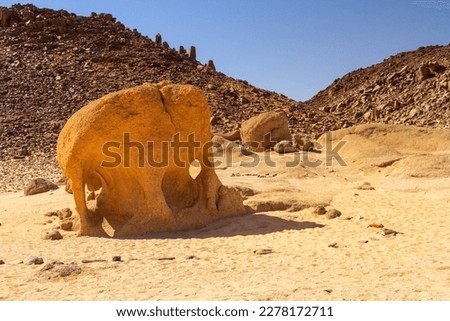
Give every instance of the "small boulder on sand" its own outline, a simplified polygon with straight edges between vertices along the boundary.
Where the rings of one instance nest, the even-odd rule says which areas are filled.
[[[37,178],[29,181],[27,185],[24,190],[24,194],[27,196],[36,194],[40,193],[49,192],[47,191],[58,189],[57,185],[49,181],[42,178]]]
[[[49,240],[59,240],[63,239],[63,237],[60,233],[60,232],[55,230],[50,232],[49,232],[44,235],[44,239]]]
[[[280,110],[281,111],[274,111],[266,112],[251,118],[241,124],[241,136],[243,144],[255,151],[262,151],[274,147],[276,143],[285,140],[291,140],[291,135],[289,129],[289,119],[284,111]]]
[[[297,149],[292,142],[293,141],[284,140],[282,141],[277,143],[274,147],[274,151],[281,154],[288,153],[293,153],[298,151]]]
[[[342,214],[341,212],[335,209],[330,209],[325,213],[327,214],[325,214],[328,219],[334,219],[341,216]]]

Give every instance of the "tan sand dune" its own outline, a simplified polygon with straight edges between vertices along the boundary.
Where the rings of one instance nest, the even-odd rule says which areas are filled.
[[[255,167],[243,167],[241,162],[247,162],[251,156],[236,155],[234,162],[216,171],[224,184],[238,187],[244,195],[244,204],[258,211],[253,214],[220,220],[200,230],[176,233],[160,233],[138,238],[115,239],[92,237],[76,237],[74,232],[61,231],[63,240],[44,240],[43,236],[61,223],[57,217],[46,217],[45,213],[68,207],[74,209],[72,197],[61,188],[53,192],[25,197],[22,193],[5,193],[0,195],[0,259],[6,262],[0,268],[1,281],[0,300],[450,300],[450,173],[448,169],[448,140],[450,132],[426,129],[427,135],[419,128],[374,126],[372,132],[352,129],[337,132],[336,141],[349,138],[341,154],[348,166],[341,166],[336,162],[326,165],[327,152],[307,154],[309,161],[323,161],[319,167],[306,166],[304,160],[293,167],[284,167],[296,157],[305,158],[305,153],[280,155],[271,153],[270,157],[278,166],[272,167],[262,161]],[[339,210],[343,215],[333,220],[317,214],[317,205]],[[383,151],[392,151],[385,159],[399,156],[401,160],[381,166],[372,161],[379,160]],[[43,257],[43,265],[26,265],[30,256]],[[55,260],[65,264],[41,271],[47,263]],[[112,262],[113,256],[121,256],[121,262]]]

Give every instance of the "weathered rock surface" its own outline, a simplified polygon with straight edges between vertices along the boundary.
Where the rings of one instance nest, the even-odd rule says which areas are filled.
[[[184,230],[201,227],[219,217],[246,214],[239,190],[223,186],[216,175],[209,153],[211,134],[209,123],[210,114],[205,95],[198,88],[188,85],[176,85],[161,83],[143,85],[112,93],[83,107],[70,118],[60,133],[57,146],[57,159],[64,173],[70,180],[80,222],[80,235],[91,235],[127,236],[155,232]],[[201,173],[194,180],[189,173],[190,165],[195,159],[201,163]],[[87,202],[85,189],[86,185],[89,191],[99,191],[94,200]]]
[[[270,112],[266,112],[251,118],[242,123],[241,130],[241,136],[243,144],[256,151],[262,151],[275,146],[279,142],[286,140],[291,141],[291,134],[289,130],[289,121],[285,111],[272,111]]]
[[[30,180],[26,187],[24,189],[24,194],[27,196],[41,193],[48,192],[48,191],[58,189],[57,185],[47,180],[41,178],[38,178]]]

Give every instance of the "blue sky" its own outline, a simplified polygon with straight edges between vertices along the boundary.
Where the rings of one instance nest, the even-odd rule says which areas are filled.
[[[217,69],[231,77],[247,80],[255,86],[282,93],[296,100],[306,100],[329,85],[333,80],[353,70],[380,62],[384,59],[399,52],[413,50],[421,46],[432,45],[447,45],[450,41],[450,1],[377,0],[215,0],[164,1],[142,0],[29,0],[22,3],[32,3],[37,6],[65,10],[81,15],[88,15],[92,12],[109,12],[131,29],[135,28],[152,39],[158,31],[172,47],[196,45],[197,59],[204,63],[213,58]],[[9,6],[20,1],[0,0],[0,5]]]

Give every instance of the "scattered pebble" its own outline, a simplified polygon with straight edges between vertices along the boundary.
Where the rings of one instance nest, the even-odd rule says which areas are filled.
[[[341,216],[342,214],[341,212],[335,209],[330,209],[325,213],[327,214],[325,214],[328,219],[334,219]]]
[[[67,220],[60,222],[60,228],[65,231],[72,231],[73,226],[73,222],[68,220]]]
[[[59,240],[63,239],[63,237],[59,231],[53,230],[55,231],[47,232],[43,239],[50,240]]]
[[[72,217],[72,210],[71,212],[70,208],[62,208],[64,209],[53,211],[51,211],[44,214],[45,216],[52,217],[57,217],[61,219],[61,220]]]
[[[331,289],[325,289],[324,292],[326,292],[330,294],[334,291]]]
[[[122,261],[121,256],[113,256],[112,261],[115,262],[121,262]]]
[[[27,261],[27,265],[39,265],[44,263],[44,260],[41,258],[36,256],[32,256],[30,257],[29,257]]]
[[[88,259],[84,259],[80,261],[85,264],[92,263],[103,262],[107,262],[107,260],[101,259],[94,259],[90,260]]]
[[[375,223],[368,225],[368,229],[369,227],[378,228],[384,228],[384,225],[382,224]]]
[[[72,216],[72,212],[70,208],[64,208],[61,210],[57,212],[59,212],[58,214],[60,215],[57,215],[61,218],[60,219],[70,218]]]
[[[365,244],[369,242],[368,240],[363,240],[359,241],[359,243]]]
[[[59,211],[50,211],[52,212],[48,212],[43,215],[50,217],[55,216],[59,216]]]
[[[257,255],[265,255],[273,253],[273,250],[271,249],[265,248],[267,249],[262,249],[254,250],[253,253]]]
[[[36,178],[29,181],[27,185],[24,189],[24,194],[27,196],[36,194],[40,193],[49,192],[47,191],[58,189],[57,185],[45,179],[40,178]]]
[[[42,271],[46,271],[52,269],[57,265],[62,265],[65,263],[58,261],[52,261],[44,265],[44,267],[40,270]]]
[[[383,235],[388,237],[393,236],[395,236],[400,233],[397,231],[385,228],[382,228],[382,231]]]
[[[161,257],[163,258],[158,258],[158,260],[163,261],[168,260],[168,261],[177,259],[174,257]]]
[[[81,272],[81,268],[75,263],[70,263],[70,264],[62,266],[60,270],[59,271],[59,276],[61,277],[65,277],[69,276],[73,274],[80,274]]]
[[[4,261],[0,259],[0,265],[4,265],[6,263]]]
[[[327,211],[325,207],[319,205],[314,208],[313,213],[316,215],[322,215],[326,214]]]
[[[338,248],[339,247],[338,243],[335,242],[330,244],[327,246],[333,248]]]
[[[371,186],[372,185],[368,182],[364,182],[363,184],[356,188],[359,190],[375,190],[375,188]]]
[[[196,256],[192,255],[190,255],[186,257],[187,260],[191,260],[196,258]]]

